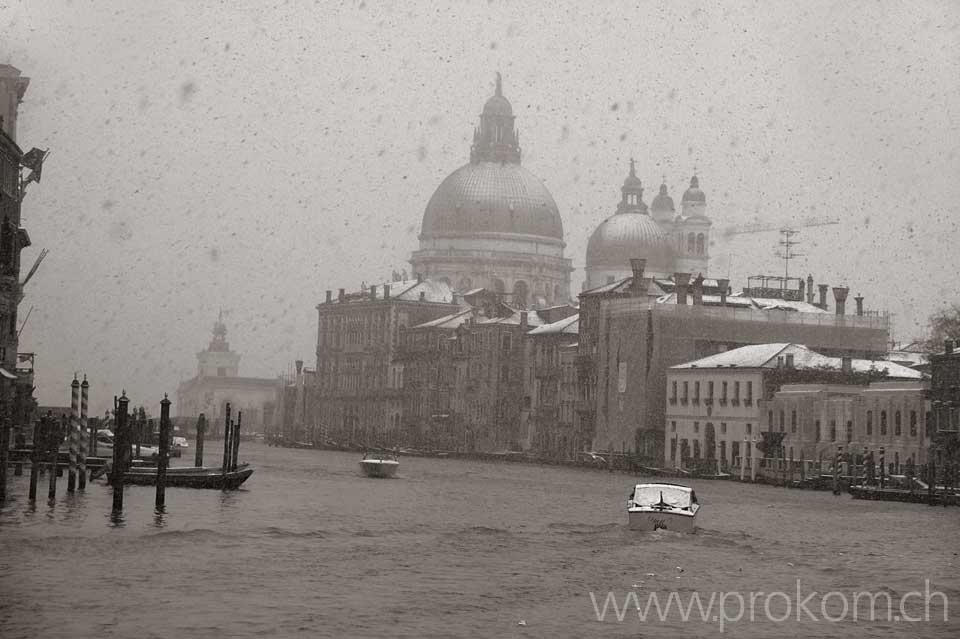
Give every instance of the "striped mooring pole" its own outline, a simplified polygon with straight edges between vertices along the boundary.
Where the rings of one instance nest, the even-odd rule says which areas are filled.
[[[89,384],[85,374],[81,386],[79,429],[79,436],[80,440],[79,449],[79,489],[84,490],[86,485],[87,475],[86,459],[89,447],[88,440],[90,435],[88,427],[88,402]]]
[[[71,414],[69,422],[68,440],[69,452],[69,457],[68,492],[74,492],[76,487],[77,456],[78,440],[77,434],[79,419],[79,400],[80,384],[75,373],[74,379],[71,384]]]
[[[881,445],[879,452],[879,486],[882,490],[885,486],[886,465],[885,460],[885,448]]]

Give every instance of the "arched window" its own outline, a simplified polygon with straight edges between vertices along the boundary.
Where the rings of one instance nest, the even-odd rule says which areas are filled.
[[[513,290],[513,303],[519,308],[527,308],[529,292],[527,284],[523,280],[518,280],[515,284]]]
[[[887,414],[884,409],[880,414],[880,435],[887,435]]]
[[[695,250],[695,233],[689,233],[687,237],[687,252],[692,254]]]
[[[696,251],[698,255],[703,255],[705,251],[704,238],[704,234],[701,233],[697,235],[696,242]]]
[[[901,420],[901,411],[897,410],[894,416],[894,435],[899,437],[902,433]]]

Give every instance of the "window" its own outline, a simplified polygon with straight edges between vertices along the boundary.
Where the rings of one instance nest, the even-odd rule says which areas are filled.
[[[683,385],[683,394],[681,399],[683,404],[687,404],[689,393],[689,382],[684,380]]]
[[[774,427],[774,414],[773,410],[769,410],[768,413],[768,430],[772,432]]]
[[[708,398],[712,400],[714,396],[714,382],[709,380],[708,385],[708,395],[707,393]]]
[[[797,433],[797,412],[795,408],[791,412],[791,433]]]
[[[853,439],[853,422],[848,420],[846,423],[846,429],[847,431],[846,436],[846,440],[849,444]]]
[[[822,437],[821,428],[821,424],[820,420],[815,420],[815,441],[820,442]]]
[[[723,380],[721,387],[721,399],[720,397],[721,404],[725,404],[728,398],[728,382]]]
[[[866,436],[872,436],[873,432],[873,411],[868,410],[866,414]]]
[[[917,413],[915,410],[911,410],[910,415],[910,437],[916,437],[918,433],[917,424]]]
[[[700,399],[700,381],[696,381],[694,384],[694,390],[693,403],[699,403]]]
[[[698,255],[703,255],[705,251],[704,233],[703,235],[702,233],[697,235],[696,242],[696,251]]]
[[[695,234],[689,232],[687,239],[687,253],[694,253],[695,247]]]
[[[733,405],[738,405],[740,401],[740,382],[735,380],[734,385],[734,392],[732,401]]]
[[[785,411],[781,409],[779,412],[779,431],[784,433],[785,429]]]
[[[721,422],[721,434],[724,434],[724,436],[727,432],[727,424],[723,422]]]
[[[747,423],[746,426],[746,433],[748,436],[752,434],[752,425],[751,423]]]
[[[672,381],[671,386],[671,391],[670,404],[676,404],[677,400],[678,382],[676,381]]]
[[[746,394],[745,405],[752,405],[753,385],[752,381],[748,381],[746,384]]]
[[[885,410],[880,412],[880,435],[887,435],[887,414]]]
[[[693,442],[693,455],[694,459],[700,459],[700,442],[697,438]]]
[[[836,442],[837,438],[836,420],[831,420],[830,425],[830,442]]]
[[[897,410],[894,416],[894,435],[899,437],[902,433],[901,422],[901,411]]]
[[[676,421],[671,421],[671,432],[676,432]]]
[[[507,351],[512,349],[512,334],[505,334],[502,338],[502,350]]]
[[[696,420],[693,424],[693,429],[695,434],[699,433],[699,422],[697,421]]]

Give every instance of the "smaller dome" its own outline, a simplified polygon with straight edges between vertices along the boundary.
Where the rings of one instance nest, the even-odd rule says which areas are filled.
[[[657,223],[649,215],[634,213],[617,213],[600,224],[588,240],[586,262],[587,268],[607,265],[625,268],[629,268],[631,258],[641,257],[648,259],[648,268],[654,271],[669,271],[672,267],[673,254],[671,245],[667,237]]]
[[[705,194],[699,187],[698,177],[695,174],[690,181],[690,187],[683,193],[682,202],[701,203],[706,203]]]
[[[659,193],[653,200],[651,204],[651,210],[657,212],[675,212],[674,200],[668,195],[666,184],[661,184]]]
[[[635,162],[632,157],[630,160],[630,171],[628,176],[625,180],[624,185],[625,189],[642,189],[642,181],[637,176],[635,170]]]

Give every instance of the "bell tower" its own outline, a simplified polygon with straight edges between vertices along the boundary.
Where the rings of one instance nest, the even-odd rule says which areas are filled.
[[[471,164],[483,161],[519,164],[521,156],[519,141],[519,134],[514,125],[515,118],[510,102],[503,96],[501,74],[497,72],[495,95],[488,99],[481,114],[479,127],[475,128],[473,144],[471,148]]]
[[[238,377],[241,355],[230,351],[229,344],[226,340],[227,329],[223,320],[223,314],[221,310],[213,329],[213,336],[209,345],[204,351],[197,353],[198,365],[198,377]]]

